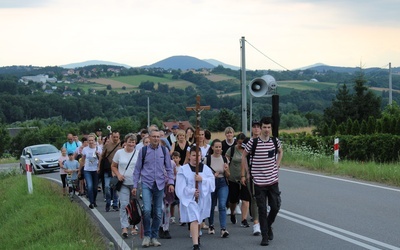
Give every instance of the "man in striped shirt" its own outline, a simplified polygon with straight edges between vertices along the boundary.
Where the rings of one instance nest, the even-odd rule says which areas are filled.
[[[281,142],[276,138],[272,139],[272,119],[269,117],[265,117],[260,120],[261,126],[261,135],[257,138],[251,138],[245,146],[245,149],[242,156],[242,171],[241,182],[245,185],[246,181],[245,170],[248,169],[250,170],[250,175],[254,184],[254,194],[257,202],[262,239],[261,245],[266,246],[268,245],[269,241],[273,239],[273,234],[271,226],[275,219],[279,211],[281,203],[280,193],[278,183],[278,171],[283,154]],[[250,153],[250,168],[248,166],[247,157]],[[270,207],[270,211],[267,217],[267,201]],[[257,141],[254,149],[252,148],[256,139]]]

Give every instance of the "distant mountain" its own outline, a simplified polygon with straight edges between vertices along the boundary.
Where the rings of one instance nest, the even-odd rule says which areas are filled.
[[[369,73],[375,71],[384,70],[386,69],[378,68],[379,67],[365,68],[361,69],[360,67],[344,67],[336,66],[322,65],[318,65],[320,66],[311,67],[307,69],[312,70],[319,72],[334,71],[334,72],[343,73],[350,73],[352,74],[356,72],[362,71],[365,73]]]
[[[215,66],[216,67],[221,65],[222,66],[225,68],[229,68],[233,70],[238,70],[241,68],[236,66],[235,66],[223,63],[223,62],[213,59],[206,59],[202,60],[205,61]]]
[[[317,63],[312,65],[311,65],[295,69],[293,70],[303,70],[310,69],[321,66],[326,66],[330,67],[328,65],[321,63]]]
[[[131,68],[131,66],[114,62],[98,60],[88,60],[90,61],[86,61],[78,63],[74,63],[63,65],[61,65],[59,66],[65,68],[70,69],[78,68],[82,67],[94,65],[108,65],[119,66],[127,68]]]
[[[175,70],[179,69],[183,70],[194,69],[200,69],[204,68],[209,69],[215,68],[216,67],[212,64],[194,57],[188,56],[172,56],[160,61],[150,65],[144,66],[143,67],[157,68],[170,69],[175,69]]]

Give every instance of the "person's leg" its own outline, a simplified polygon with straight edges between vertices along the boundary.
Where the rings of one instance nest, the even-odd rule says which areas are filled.
[[[265,187],[261,187],[257,185],[254,185],[255,192],[258,211],[262,238],[267,237],[267,230],[268,225],[267,220],[267,204],[266,206],[267,198],[267,190]]]
[[[122,184],[121,190],[120,188],[119,195],[120,199],[121,207],[125,208],[129,203],[130,197],[130,189],[127,187],[123,185]],[[129,226],[128,217],[125,209],[120,209],[119,214],[121,227],[122,231],[127,233],[127,229]]]
[[[267,223],[268,229],[267,233],[270,241],[271,240],[273,239],[273,234],[271,226],[274,222],[277,215],[280,209],[281,204],[281,200],[279,188],[278,183],[277,183],[273,185],[268,187],[268,193],[267,191],[268,199],[268,204],[270,207],[270,211],[267,218]]]
[[[190,224],[190,234],[192,237],[193,246],[194,245],[198,245],[199,243],[198,238],[199,240],[199,225],[198,221],[192,221]]]
[[[228,186],[224,178],[220,178],[219,180],[220,184],[220,188],[218,192],[218,202],[219,218],[221,229],[226,229],[226,203],[228,198],[229,190]]]
[[[97,203],[96,203],[98,191],[97,192],[98,182],[99,180],[97,171],[91,171],[93,182],[93,195],[94,193],[93,197],[94,205],[97,206]]]
[[[152,199],[152,192],[151,188],[147,187],[146,185],[142,183],[142,191],[143,211],[143,222],[144,236],[151,237],[151,230],[150,225],[151,219]],[[121,207],[122,207],[122,203],[121,198],[120,196]]]
[[[215,191],[211,193],[212,200],[211,203],[210,217],[208,218],[209,224],[209,226],[214,226],[214,212],[217,201],[217,196],[218,188],[216,185],[215,190]]]
[[[152,220],[151,231],[151,238],[157,238],[159,228],[161,224],[162,216],[162,206],[164,193],[164,189],[160,190],[159,191],[156,184],[154,184],[152,189],[153,199],[153,207],[154,211]]]
[[[110,210],[111,202],[111,196],[110,183],[111,177],[107,171],[103,176],[104,184],[104,188],[106,200],[106,211],[108,212]]]
[[[84,176],[87,187],[87,192],[89,200],[90,205],[92,205],[94,202],[93,186],[93,182],[92,178],[91,171],[84,171]]]
[[[113,201],[113,209],[117,211],[119,210],[119,207],[118,202],[119,196],[117,191],[110,188],[111,198]]]
[[[60,175],[62,182],[62,190],[64,196],[66,193],[67,185],[66,178],[67,174],[60,174]]]
[[[236,224],[237,221],[236,216],[236,212],[235,214],[236,207],[239,201],[239,197],[240,187],[239,183],[231,181],[229,181],[229,185],[228,188],[229,190],[228,195],[228,199],[230,211],[230,216],[232,224]]]

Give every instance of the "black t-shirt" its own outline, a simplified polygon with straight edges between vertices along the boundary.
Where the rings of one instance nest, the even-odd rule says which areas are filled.
[[[222,154],[224,157],[226,153],[229,148],[236,145],[237,142],[235,138],[234,141],[232,145],[228,145],[228,144],[225,139],[224,141],[223,139],[222,144]]]

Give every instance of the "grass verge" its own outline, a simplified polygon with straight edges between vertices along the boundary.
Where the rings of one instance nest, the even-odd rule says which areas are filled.
[[[102,237],[99,229],[95,227],[88,214],[79,206],[70,202],[68,198],[62,196],[60,187],[56,184],[44,179],[34,176],[32,177],[34,190],[32,194],[29,194],[25,175],[20,175],[15,171],[11,172],[0,173],[0,199],[3,203],[0,207],[0,248],[5,249],[107,249],[105,241]]]
[[[398,163],[384,164],[372,162],[339,161],[339,163],[334,163],[333,156],[327,156],[319,152],[314,151],[307,147],[298,147],[290,145],[286,145],[284,148],[284,154],[282,162],[282,165],[299,167],[311,170],[318,171],[334,175],[340,175],[362,180],[377,182],[389,185],[400,187],[400,164]]]

